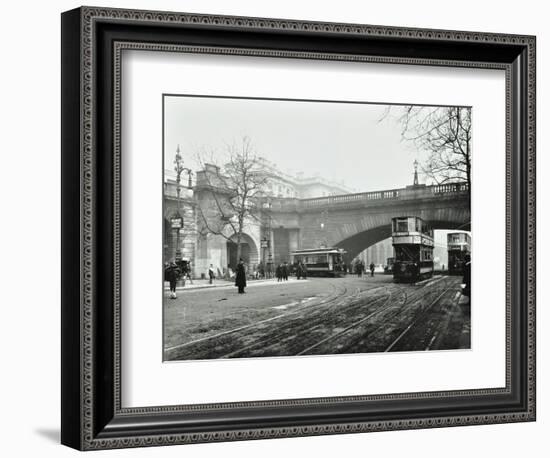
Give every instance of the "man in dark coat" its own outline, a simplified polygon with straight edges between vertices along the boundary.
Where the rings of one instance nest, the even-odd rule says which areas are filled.
[[[276,274],[277,280],[279,283],[282,279],[282,264],[279,264],[276,268]]]
[[[168,268],[166,272],[166,276],[168,281],[169,281],[170,287],[170,295],[171,299],[176,299],[177,295],[176,294],[176,286],[179,275],[179,270],[175,262],[172,262]]]
[[[215,273],[214,271],[213,264],[210,264],[210,266],[208,270],[209,280],[209,284],[212,284],[215,277]]]
[[[372,261],[369,267],[371,273],[371,277],[374,277],[375,265]]]
[[[287,262],[285,261],[283,265],[282,272],[284,282],[288,280],[289,271],[289,267]]]
[[[302,275],[302,266],[301,261],[299,261],[296,266],[296,276],[299,281]]]
[[[241,294],[245,293],[244,289],[246,286],[246,275],[244,263],[242,259],[241,257],[237,265],[236,271],[235,284],[238,288],[238,293]]]

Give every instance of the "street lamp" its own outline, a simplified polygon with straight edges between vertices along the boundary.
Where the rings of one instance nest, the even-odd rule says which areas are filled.
[[[185,171],[188,175],[188,189],[192,189],[192,171],[183,165],[184,162],[181,153],[179,144],[178,144],[174,161],[174,169],[176,173],[176,182],[177,204],[177,213],[176,217],[172,219],[172,226],[176,231],[176,242],[175,259],[179,261],[182,257],[180,243],[180,232],[183,228],[183,218],[180,212],[181,206],[181,174]]]
[[[265,212],[266,218],[266,224],[264,238],[262,241],[262,245],[264,250],[263,257],[264,262],[266,271],[269,278],[271,278],[272,264],[273,259],[272,256],[271,233],[272,219],[271,212],[272,204],[270,199],[267,199],[262,206]]]

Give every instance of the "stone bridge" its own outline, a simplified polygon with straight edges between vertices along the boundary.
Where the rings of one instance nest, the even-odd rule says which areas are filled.
[[[297,249],[328,247],[342,247],[346,252],[345,258],[347,263],[365,249],[391,236],[391,218],[399,216],[420,216],[435,229],[455,229],[470,230],[470,193],[467,185],[462,182],[442,185],[412,185],[405,188],[304,199],[282,198],[272,198],[268,206],[262,204],[263,214],[248,225],[243,239],[246,246],[246,260],[251,266],[270,259],[275,263],[289,261],[289,253]],[[198,186],[193,189],[186,189],[179,203],[175,196],[174,184],[166,184],[164,196],[164,260],[173,259],[178,240],[183,256],[193,261],[197,276],[206,272],[210,263],[223,268],[232,262],[231,246],[224,237],[198,234],[197,208],[210,191],[204,191]],[[169,220],[177,213],[184,217],[185,224],[179,235],[170,228]],[[268,246],[262,240],[270,240]]]
[[[407,186],[406,188],[304,199],[272,199],[270,210],[270,218],[275,261],[287,256],[286,252],[296,249],[316,248],[322,246],[334,246],[343,248],[347,252],[346,257],[348,261],[370,246],[391,236],[391,218],[399,216],[419,216],[429,223],[433,229],[455,229],[470,230],[470,193],[466,183],[454,183],[433,186],[419,185]]]

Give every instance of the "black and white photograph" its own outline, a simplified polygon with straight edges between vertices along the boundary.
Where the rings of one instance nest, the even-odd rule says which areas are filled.
[[[312,356],[387,352],[462,351],[471,349],[471,276],[472,250],[471,191],[472,169],[475,165],[472,148],[472,106],[455,106],[370,103],[366,101],[275,99],[185,94],[163,94],[163,241],[162,291],[163,299],[163,361]]]

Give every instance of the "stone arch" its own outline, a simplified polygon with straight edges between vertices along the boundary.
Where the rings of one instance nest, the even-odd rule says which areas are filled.
[[[346,263],[350,262],[362,251],[391,236],[391,224],[388,223],[357,233],[336,243],[335,247],[342,248],[346,251],[344,258]],[[464,223],[464,221],[428,220],[427,221],[433,230],[461,230],[470,231],[470,222]]]
[[[245,263],[251,268],[258,264],[260,260],[258,247],[252,236],[244,232],[241,236],[241,244],[242,248],[246,247],[241,254]],[[227,263],[233,268],[236,266],[238,259],[235,260],[236,254],[237,237],[235,233],[227,242]]]

